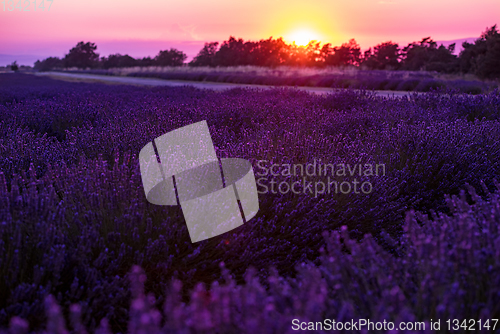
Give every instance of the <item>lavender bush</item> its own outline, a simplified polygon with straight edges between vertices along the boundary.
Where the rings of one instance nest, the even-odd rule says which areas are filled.
[[[498,241],[500,237],[498,222],[500,218],[500,184],[497,184],[497,192],[489,194],[484,201],[470,186],[468,194],[474,199],[472,205],[465,199],[466,193],[462,192],[460,196],[446,197],[452,215],[433,214],[433,218],[411,211],[406,216],[402,236],[396,240],[383,234],[395,247],[391,254],[378,245],[371,235],[367,235],[359,242],[351,239],[345,225],[339,231],[322,233],[327,245],[320,250],[320,264],[303,263],[296,266],[297,277],[284,279],[273,267],[265,280],[260,280],[254,268],[250,267],[245,274],[245,283],[239,285],[221,262],[222,282],[214,281],[208,288],[200,282],[191,290],[189,302],[183,302],[181,281],[173,279],[168,286],[162,313],[157,309],[154,295],[145,293],[146,276],[140,267],[134,266],[129,275],[132,300],[129,313],[128,333],[293,333],[292,326],[293,318],[305,322],[322,322],[325,318],[348,322],[352,319],[369,319],[373,322],[393,321],[397,327],[400,322],[423,321],[427,329],[413,332],[433,333],[429,326],[430,319],[496,319],[500,312],[500,250]],[[62,312],[54,297],[49,295],[45,300],[45,310],[48,319],[46,333],[59,334],[67,333]],[[87,333],[81,321],[81,308],[78,303],[70,307],[71,326],[75,333]],[[28,324],[16,316],[10,323],[11,333],[27,333]],[[103,318],[96,333],[111,333],[108,318]],[[479,332],[489,333],[494,331],[485,329]],[[444,321],[442,332],[447,332]]]
[[[428,321],[435,318],[498,318],[498,228],[498,193],[494,181],[500,171],[500,92],[474,96],[455,93],[415,95],[408,99],[380,98],[368,92],[343,91],[322,98],[292,89],[258,90],[236,89],[222,93],[188,88],[146,88],[62,82],[19,74],[0,75],[0,327],[11,325],[13,331],[24,331],[28,320],[30,330],[63,331],[65,317],[74,331],[153,332],[161,325],[164,332],[256,332],[256,326],[278,333],[290,331],[292,317],[309,320],[361,318]],[[385,163],[387,175],[372,180],[374,192],[366,195],[259,194],[260,210],[254,219],[232,232],[191,245],[180,208],[151,205],[145,200],[136,153],[148,142],[167,131],[206,119],[219,157],[241,157],[254,162],[267,159],[268,163],[306,163],[319,160],[331,163]],[[133,264],[140,266],[149,279],[140,284],[143,275]],[[164,308],[163,318],[155,309]],[[444,195],[461,195],[461,199]]]

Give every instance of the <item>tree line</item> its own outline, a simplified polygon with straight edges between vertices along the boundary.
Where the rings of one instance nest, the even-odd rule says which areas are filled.
[[[187,58],[186,54],[173,48],[169,50],[160,51],[157,56],[153,58],[149,57],[145,57],[141,59],[136,59],[128,55],[114,54],[104,57],[99,58],[99,54],[96,53],[97,47],[95,43],[90,42],[84,43],[83,41],[78,43],[62,59],[57,57],[50,57],[43,60],[34,62],[34,68],[41,71],[45,71],[58,68],[69,68],[74,67],[83,69],[86,68],[100,68],[104,69],[139,66],[143,67],[148,66],[182,66]]]
[[[249,65],[269,67],[281,66],[324,67],[330,66],[339,67],[360,67],[366,69],[404,70],[417,71],[422,70],[449,73],[471,73],[483,78],[500,78],[500,36],[496,25],[486,29],[474,43],[462,43],[463,49],[458,56],[454,54],[455,44],[447,46],[439,45],[428,36],[420,41],[411,43],[404,47],[390,41],[379,44],[363,52],[353,38],[340,46],[333,46],[329,43],[321,45],[320,41],[312,41],[306,46],[285,43],[282,38],[271,38],[258,41],[246,41],[232,37],[220,44],[216,42],[206,43],[193,60],[186,65],[194,67],[201,66],[219,67]],[[160,52],[154,58],[148,57],[136,59],[128,55],[114,54],[100,58],[96,52],[97,46],[90,42],[79,42],[63,59],[52,57],[35,63],[35,69],[40,70],[75,67],[80,68],[99,68],[104,69],[140,66],[183,66],[187,57],[185,53],[174,48]]]

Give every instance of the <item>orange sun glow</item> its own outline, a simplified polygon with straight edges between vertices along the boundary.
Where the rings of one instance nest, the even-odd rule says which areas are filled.
[[[308,44],[309,42],[314,40],[318,41],[320,39],[319,38],[318,34],[311,30],[307,29],[300,29],[294,31],[287,36],[286,40],[290,42],[295,42],[296,45],[300,46],[304,46]]]

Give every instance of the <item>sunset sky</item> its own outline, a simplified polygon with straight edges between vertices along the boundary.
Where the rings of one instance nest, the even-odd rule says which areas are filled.
[[[218,0],[205,1],[195,0],[172,1],[158,0],[133,1],[129,0],[53,0],[50,11],[46,11],[50,3],[45,1],[45,11],[34,11],[34,1],[30,2],[29,11],[20,11],[16,7],[20,0],[6,1],[6,5],[0,3],[0,26],[2,33],[0,40],[0,65],[5,65],[17,59],[18,63],[30,65],[38,58],[52,56],[62,57],[79,41],[91,41],[96,43],[101,57],[114,53],[129,54],[134,57],[155,56],[159,50],[175,47],[185,52],[191,59],[206,41],[225,41],[230,35],[247,40],[257,40],[283,36],[286,41],[314,39],[338,45],[354,37],[363,50],[384,41],[392,40],[402,45],[429,36],[439,41],[476,37],[487,27],[500,23],[500,0],[477,0],[473,1],[439,0],[257,0],[250,1]],[[28,1],[23,0],[23,9]],[[42,0],[37,0],[38,7]]]

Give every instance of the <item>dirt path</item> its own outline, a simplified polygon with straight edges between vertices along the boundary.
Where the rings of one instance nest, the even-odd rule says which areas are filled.
[[[120,76],[111,76],[88,74],[53,72],[38,72],[34,75],[46,75],[56,79],[72,81],[99,82],[114,84],[141,85],[142,86],[170,86],[174,87],[185,86],[190,86],[202,89],[209,89],[219,91],[240,87],[247,88],[251,88],[270,89],[274,86],[229,83],[201,82],[192,81],[172,80],[167,80],[151,78],[128,77]],[[321,95],[330,93],[336,91],[337,89],[322,87],[297,87],[297,89]],[[412,92],[398,91],[374,91],[377,96],[391,97],[394,96],[398,97],[407,96]]]

